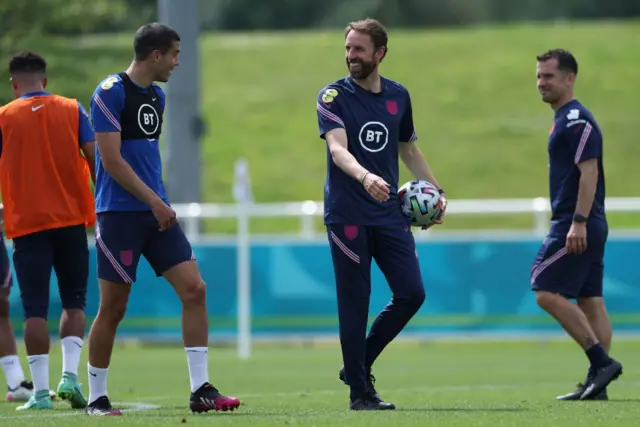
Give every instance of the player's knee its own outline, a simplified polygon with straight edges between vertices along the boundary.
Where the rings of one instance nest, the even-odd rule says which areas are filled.
[[[100,302],[100,306],[98,312],[98,316],[104,321],[116,327],[124,317],[126,312],[127,306],[127,299],[110,299],[106,301],[104,300]]]
[[[24,319],[37,318],[41,318],[47,320],[49,307],[49,292],[43,291],[40,287],[32,285],[26,284],[20,287],[22,307],[23,309]]]
[[[536,301],[539,307],[546,311],[551,310],[557,304],[558,298],[563,298],[560,295],[545,291],[536,291]]]
[[[26,320],[32,318],[41,318],[47,321],[48,317],[48,305],[39,304],[35,303],[36,304],[23,304],[24,318]]]
[[[414,305],[418,308],[420,308],[423,304],[426,298],[426,294],[424,289],[422,288],[418,288],[412,292],[410,298]]]
[[[86,302],[86,292],[82,291],[77,292],[61,292],[60,297],[62,308],[66,310],[80,310],[84,311],[85,306]]]
[[[396,299],[402,300],[408,306],[409,306],[416,311],[422,306],[426,298],[425,290],[421,287],[414,289],[405,293],[401,296],[396,296]]]
[[[198,277],[191,280],[183,286],[180,295],[183,304],[196,305],[206,304],[206,287],[204,281]]]

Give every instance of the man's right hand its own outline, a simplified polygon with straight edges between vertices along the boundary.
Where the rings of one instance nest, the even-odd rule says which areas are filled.
[[[175,212],[171,207],[166,205],[162,199],[158,199],[158,201],[154,202],[151,206],[153,214],[157,220],[159,224],[159,230],[164,231],[174,226],[177,222],[177,216]]]
[[[367,173],[362,183],[365,189],[376,201],[381,202],[387,201],[389,199],[390,189],[390,185],[380,177],[376,175],[371,173]]]

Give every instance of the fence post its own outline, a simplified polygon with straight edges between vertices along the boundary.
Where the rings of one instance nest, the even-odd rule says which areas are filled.
[[[301,212],[301,236],[309,239],[314,237],[315,231],[314,218],[320,208],[318,203],[314,201],[310,200],[303,202],[300,208]]]

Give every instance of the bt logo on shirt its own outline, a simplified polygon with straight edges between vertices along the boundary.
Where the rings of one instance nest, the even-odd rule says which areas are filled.
[[[364,124],[361,128],[359,134],[359,140],[362,147],[366,150],[373,153],[382,151],[388,143],[389,132],[387,128],[383,123],[375,121],[371,121]]]
[[[142,104],[138,111],[138,123],[140,128],[146,135],[150,136],[155,134],[158,129],[159,125],[159,118],[158,114],[156,110],[152,105],[148,104]]]

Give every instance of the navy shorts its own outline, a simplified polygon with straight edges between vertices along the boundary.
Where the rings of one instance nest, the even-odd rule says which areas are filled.
[[[157,276],[161,275],[171,268],[183,262],[196,259],[191,246],[178,223],[166,231],[160,231],[158,221],[150,211],[127,212],[112,211],[97,214],[96,236],[98,267],[98,277],[104,280],[121,283],[132,283],[136,281],[136,273],[141,254],[147,260]]]
[[[0,232],[0,291],[7,291],[11,288],[12,282],[12,272],[10,262],[6,245],[3,234]]]
[[[89,252],[86,229],[84,225],[72,226],[41,231],[18,237],[13,240],[13,259],[16,276],[21,295],[25,318],[34,317],[48,318],[51,273],[52,267],[56,275],[61,302],[64,309],[84,309],[85,305],[89,270]]]
[[[587,228],[587,250],[581,254],[567,254],[566,249],[566,233],[550,233],[545,239],[536,257],[531,270],[531,286],[534,291],[540,290],[560,294],[569,298],[592,297],[602,297],[603,291],[604,257],[608,231],[606,225]]]

